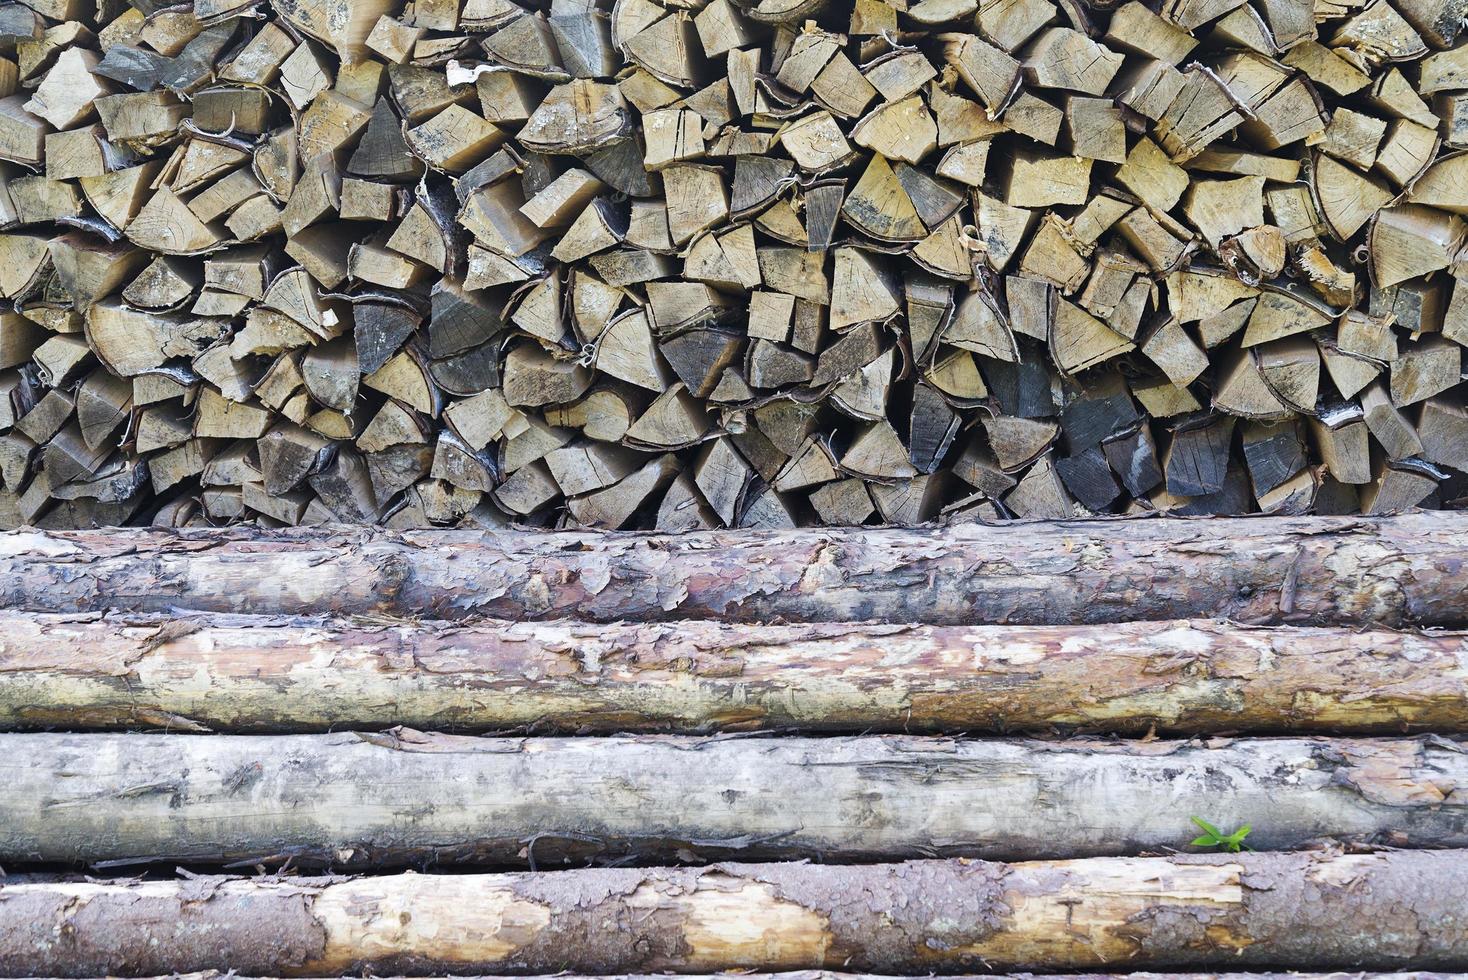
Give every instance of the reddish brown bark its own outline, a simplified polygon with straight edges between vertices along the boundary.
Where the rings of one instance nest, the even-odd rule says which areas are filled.
[[[1097,521],[941,528],[692,533],[676,535],[553,533],[318,531],[136,531],[18,533],[0,546],[0,603],[9,608],[41,611],[194,609],[258,613],[383,613],[446,618],[487,615],[513,619],[659,620],[713,617],[742,620],[1059,624],[1218,616],[1249,623],[1367,623],[1447,626],[1468,623],[1468,589],[1464,585],[1468,514],[1438,512],[1390,518],[1234,518]]]
[[[1468,730],[1468,637],[1459,633],[1299,627],[1244,627],[1216,620],[1064,627],[1024,626],[747,625],[702,621],[650,624],[443,622],[385,625],[297,617],[112,615],[105,618],[0,611],[0,728],[162,728],[174,731],[303,732],[406,725],[421,728],[565,732],[756,730],[955,732],[1069,729],[1116,732],[1317,731],[1365,733],[1425,730],[1443,733]]]

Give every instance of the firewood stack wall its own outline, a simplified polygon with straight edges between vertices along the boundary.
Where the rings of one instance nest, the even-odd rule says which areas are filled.
[[[0,5],[0,419],[0,525],[219,524],[553,525],[679,529],[1072,517],[1088,513],[1349,513],[1452,506],[1468,492],[1468,423],[1461,347],[1468,335],[1468,49],[1464,0],[1176,0],[1085,3],[1073,0],[557,0],[195,0],[28,0]]]

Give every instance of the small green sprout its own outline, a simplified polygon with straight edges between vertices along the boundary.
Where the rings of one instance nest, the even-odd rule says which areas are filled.
[[[1189,819],[1205,833],[1189,842],[1195,846],[1218,847],[1227,852],[1235,853],[1244,849],[1243,840],[1251,832],[1251,826],[1246,824],[1230,834],[1225,834],[1213,825],[1195,815]]]

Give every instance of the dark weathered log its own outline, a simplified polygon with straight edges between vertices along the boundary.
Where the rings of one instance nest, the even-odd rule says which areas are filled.
[[[1052,970],[1201,967],[1291,969],[1463,969],[1468,966],[1468,934],[1462,922],[1468,852],[1446,851],[1336,855],[1325,853],[1109,858],[1011,864],[932,860],[892,865],[723,865],[705,869],[615,869],[493,875],[404,875],[357,879],[194,878],[182,881],[0,883],[0,976],[141,976],[210,969],[260,975],[313,976],[370,970],[375,973],[621,971],[702,973],[731,966],[757,970],[829,968],[891,974],[1043,968]]]
[[[1063,522],[1012,528],[966,525],[940,529],[603,536],[425,531],[395,535],[366,531],[251,533],[220,531],[32,532],[0,538],[0,604],[7,608],[46,611],[198,609],[225,612],[298,614],[381,613],[460,618],[479,614],[517,619],[572,617],[601,621],[724,617],[745,620],[1051,624],[1220,616],[1248,623],[1427,625],[1468,624],[1468,591],[1463,584],[1461,547],[1468,515],[1426,513],[1383,519],[1299,518]]]
[[[938,855],[1027,860],[1122,854],[1181,846],[1196,835],[1192,814],[1229,827],[1252,824],[1251,847],[1288,850],[1318,839],[1424,847],[1468,847],[1468,754],[1442,739],[1245,739],[1218,743],[964,740],[901,736],[738,740],[659,736],[553,739],[474,738],[395,729],[381,734],[257,736],[0,734],[6,792],[0,799],[0,862],[125,863],[292,863],[343,868],[462,863],[541,866],[598,859],[899,859]]]
[[[173,731],[302,732],[389,727],[551,733],[752,730],[939,732],[1066,730],[1127,733],[1468,731],[1468,674],[1463,665],[1465,634],[1296,627],[1250,628],[1219,621],[1175,621],[1071,627],[826,625],[508,623],[502,622],[379,624],[300,618],[125,614],[100,617],[0,612],[0,728],[165,729]]]

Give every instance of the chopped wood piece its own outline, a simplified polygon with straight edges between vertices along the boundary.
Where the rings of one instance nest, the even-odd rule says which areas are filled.
[[[1060,88],[1097,96],[1104,93],[1111,80],[1124,61],[1124,57],[1093,41],[1084,34],[1068,28],[1045,29],[1029,44],[1023,63],[1027,76],[1041,88]]]

